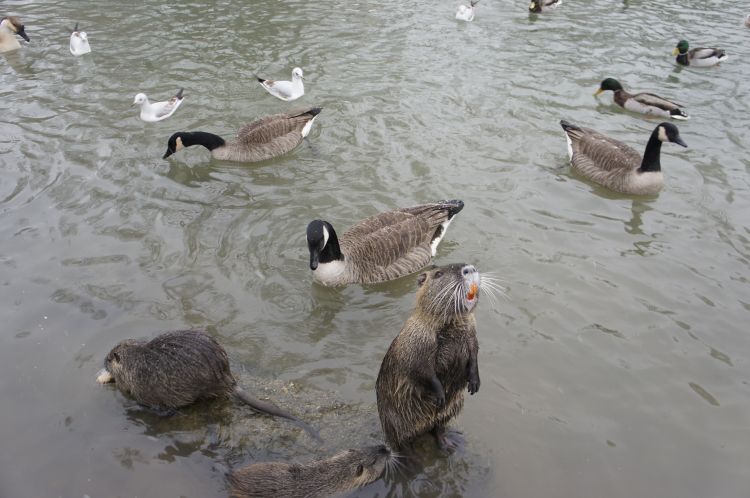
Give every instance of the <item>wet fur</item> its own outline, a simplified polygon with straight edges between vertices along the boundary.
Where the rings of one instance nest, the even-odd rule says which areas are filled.
[[[473,312],[477,304],[467,310],[463,300],[468,291],[460,271],[465,265],[456,264],[431,270],[419,276],[418,281],[423,281],[417,293],[417,306],[399,334],[392,342],[382,362],[376,383],[377,406],[387,445],[396,450],[406,449],[417,436],[443,427],[462,410],[467,385],[472,394],[479,389],[478,362],[478,342],[476,334],[476,322]],[[444,402],[440,407],[440,393],[435,391],[435,378],[443,388]],[[436,276],[438,271],[444,272],[440,278]]]
[[[278,462],[258,463],[247,466],[233,472],[229,476],[232,498],[322,498],[347,492],[366,485],[380,478],[393,456],[384,446],[371,446],[366,448],[345,450],[327,459],[318,460],[305,464],[289,464]]]

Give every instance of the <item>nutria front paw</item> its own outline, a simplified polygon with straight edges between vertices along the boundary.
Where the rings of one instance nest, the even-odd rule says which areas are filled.
[[[472,395],[479,391],[480,383],[480,379],[478,373],[472,374],[468,382],[468,392]]]

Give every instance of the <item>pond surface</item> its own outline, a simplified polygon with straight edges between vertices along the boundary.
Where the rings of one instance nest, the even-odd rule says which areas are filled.
[[[415,276],[381,285],[328,289],[312,285],[304,234],[308,221],[321,216],[341,229],[379,211],[452,197],[466,202],[439,249],[436,263],[468,262],[503,279],[507,294],[494,304],[484,297],[477,310],[482,386],[454,424],[467,438],[465,451],[445,459],[428,438],[420,442],[421,470],[409,479],[379,481],[355,494],[360,497],[746,497],[750,488],[750,159],[750,29],[743,27],[743,2],[569,0],[553,13],[530,17],[524,1],[481,1],[473,24],[453,20],[458,1],[282,1],[148,2],[3,2],[3,11],[21,16],[32,42],[0,58],[0,311],[5,322],[0,334],[0,495],[9,497],[226,496],[226,469],[264,460],[303,461],[381,440],[373,387],[382,356],[414,306]],[[232,401],[198,405],[166,420],[144,411],[112,388],[95,385],[94,378],[107,352],[119,340],[187,327],[205,327],[226,346],[242,386],[272,400],[322,429],[322,447],[293,425],[258,415]],[[684,104],[693,119],[677,123],[688,149],[666,144],[661,151],[667,187],[656,197],[638,198],[609,193],[570,174],[561,118],[598,129],[642,150],[656,123],[613,106],[611,92],[596,100],[592,94],[605,76],[619,79],[627,89],[655,92]],[[276,160],[248,166],[215,161],[204,148],[191,148],[162,161],[168,137],[177,130],[204,130],[230,137],[245,123],[269,114],[312,105],[324,107],[307,144]],[[679,38],[726,48],[731,57],[717,69],[676,68],[671,51]],[[187,99],[172,118],[144,124],[130,104],[138,91],[160,101],[184,86]],[[307,94],[292,105],[275,99],[259,88],[252,74],[286,80],[296,65],[304,68]],[[69,54],[67,28],[76,23],[88,33],[93,52],[78,59]]]

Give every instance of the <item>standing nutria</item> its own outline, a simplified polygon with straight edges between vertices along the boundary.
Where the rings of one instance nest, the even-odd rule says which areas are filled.
[[[443,451],[454,451],[461,441],[446,433],[446,424],[460,412],[463,406],[463,390],[467,388],[470,394],[476,393],[480,385],[477,360],[478,348],[474,310],[478,301],[480,275],[473,265],[453,264],[432,269],[419,275],[416,307],[399,334],[392,342],[382,362],[376,383],[377,405],[387,444],[395,450],[401,450],[421,434],[431,431]]]
[[[358,449],[345,450],[325,460],[319,460],[306,464],[288,464],[277,462],[259,463],[250,465],[233,472],[229,476],[232,498],[323,498],[347,492],[366,485],[378,479],[389,466],[394,464],[396,456],[382,444]]]
[[[104,368],[97,374],[97,382],[102,383],[114,382],[121,391],[131,396],[140,404],[156,410],[172,413],[175,409],[189,405],[198,400],[216,398],[234,395],[257,411],[288,419],[298,424],[318,440],[316,431],[284,410],[271,404],[252,397],[239,387],[230,370],[227,353],[215,339],[201,330],[184,330],[164,333],[148,341],[129,339],[118,344],[107,355]]]

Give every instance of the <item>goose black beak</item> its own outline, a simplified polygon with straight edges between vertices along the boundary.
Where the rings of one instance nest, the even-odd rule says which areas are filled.
[[[162,159],[166,159],[174,153],[175,152],[168,148],[165,154],[164,154]]]
[[[22,37],[25,41],[30,42],[30,40],[28,36],[25,31],[25,27],[23,25],[17,32],[18,35]]]
[[[678,136],[673,140],[672,141],[677,144],[687,148],[688,147],[686,143]]]
[[[315,270],[316,270],[319,264],[319,252],[315,251],[311,251],[310,256],[310,269],[314,271]]]

